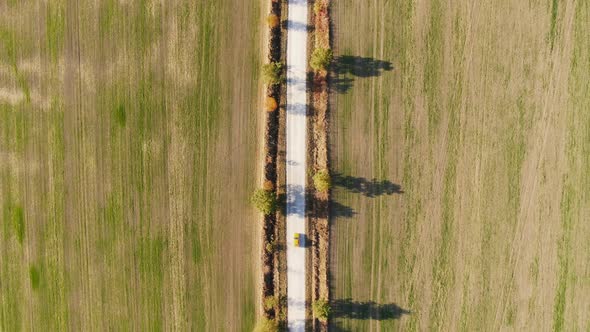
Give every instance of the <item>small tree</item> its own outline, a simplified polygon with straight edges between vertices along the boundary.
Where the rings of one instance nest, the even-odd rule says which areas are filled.
[[[312,304],[312,308],[314,316],[318,318],[319,320],[323,321],[327,321],[329,314],[331,310],[329,303],[325,300],[321,299],[316,301]]]
[[[275,195],[272,191],[261,189],[257,189],[252,196],[251,201],[254,206],[261,212],[265,215],[269,215],[275,211],[277,206],[277,200]]]
[[[320,170],[313,176],[313,180],[315,188],[320,192],[325,192],[329,190],[331,186],[331,179],[329,174],[327,170]]]
[[[314,50],[314,51],[311,57],[310,66],[315,70],[326,70],[332,61],[333,59],[333,53],[331,49],[322,48],[318,48]]]
[[[279,62],[271,62],[271,63],[263,65],[262,72],[263,80],[267,85],[273,85],[281,83],[284,79],[283,68],[283,64]]]
[[[256,325],[254,329],[254,332],[275,332],[279,331],[279,325],[277,321],[266,318],[261,318]]]
[[[278,106],[278,104],[275,98],[271,97],[268,97],[266,98],[265,107],[268,113],[269,112],[273,112]]]
[[[280,21],[279,17],[275,14],[269,14],[267,17],[267,23],[270,28],[275,28],[279,26]]]

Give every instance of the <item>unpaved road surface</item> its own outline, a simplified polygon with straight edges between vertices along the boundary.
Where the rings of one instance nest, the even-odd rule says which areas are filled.
[[[303,0],[294,0],[289,2],[287,53],[287,117],[286,121],[287,135],[286,149],[287,153],[286,179],[287,193],[287,264],[288,272],[287,276],[288,300],[288,326],[290,331],[304,331],[305,325],[305,259],[304,238],[299,248],[294,245],[294,237],[295,233],[305,234],[305,203],[306,161],[306,100],[307,18],[307,3]]]

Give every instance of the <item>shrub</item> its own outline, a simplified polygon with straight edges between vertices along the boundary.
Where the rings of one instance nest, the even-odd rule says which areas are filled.
[[[268,25],[271,29],[279,26],[280,21],[279,17],[275,14],[269,14],[266,20]]]
[[[329,190],[331,186],[331,179],[329,174],[327,170],[320,170],[313,176],[313,180],[315,188],[320,192],[325,192]]]
[[[269,215],[275,211],[277,207],[277,200],[274,192],[267,190],[261,189],[257,189],[252,196],[251,201],[254,206],[261,212],[266,215]]]
[[[268,191],[272,191],[274,189],[274,185],[273,185],[272,181],[268,180],[266,180],[263,185],[263,189]]]
[[[266,310],[268,310],[272,309],[277,306],[278,302],[277,298],[271,295],[264,298],[264,306]]]
[[[284,79],[283,68],[283,64],[279,62],[273,62],[264,65],[262,69],[262,74],[264,82],[269,85],[273,85],[281,83]]]
[[[312,308],[314,316],[318,318],[319,320],[323,321],[327,321],[329,314],[331,310],[329,303],[325,300],[321,299],[316,301],[312,304]]]
[[[268,112],[273,112],[278,106],[278,104],[275,98],[271,97],[268,97],[266,98],[265,107]]]
[[[311,57],[310,66],[315,70],[326,70],[332,61],[333,59],[333,54],[331,49],[318,48],[314,50],[314,51]]]
[[[255,329],[254,327],[254,332],[275,332],[279,331],[279,325],[277,321],[268,319],[269,318],[261,318],[256,325]]]

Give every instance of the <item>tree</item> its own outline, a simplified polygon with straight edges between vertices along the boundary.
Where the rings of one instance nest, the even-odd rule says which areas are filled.
[[[314,316],[318,318],[319,320],[323,321],[327,321],[331,308],[327,300],[321,299],[316,301],[312,304],[312,308]]]
[[[275,98],[271,97],[268,97],[266,98],[265,107],[268,112],[273,112],[278,106],[278,104]]]
[[[263,318],[259,320],[254,329],[254,332],[275,332],[279,331],[279,325],[277,321],[266,318]]]
[[[284,79],[283,68],[283,64],[279,62],[271,62],[271,63],[263,65],[262,72],[263,81],[269,85],[273,85],[281,83]]]
[[[251,201],[254,206],[261,212],[265,215],[269,215],[275,211],[277,207],[277,200],[275,195],[273,191],[266,190],[262,189],[257,189],[252,196]]]
[[[320,192],[325,192],[329,190],[331,186],[331,179],[328,170],[320,170],[313,176],[313,180],[315,188]]]
[[[333,59],[333,53],[331,49],[321,48],[316,48],[312,54],[310,64],[313,69],[317,71],[320,70],[326,70],[332,61]]]
[[[269,14],[267,17],[267,22],[268,26],[272,29],[278,27],[280,22],[280,21],[279,17],[275,14]]]

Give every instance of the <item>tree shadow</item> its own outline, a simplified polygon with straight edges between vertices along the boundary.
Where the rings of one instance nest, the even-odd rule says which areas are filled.
[[[311,25],[303,24],[304,23],[297,22],[290,20],[286,20],[282,22],[282,28],[287,30],[291,30],[305,32],[312,32],[316,29]]]
[[[351,89],[354,78],[351,77],[359,77],[363,78],[372,77],[377,77],[383,74],[383,72],[395,69],[390,61],[379,60],[369,57],[346,55],[335,57],[332,67],[333,71],[332,86],[338,93],[344,93]]]
[[[341,326],[339,322],[330,321],[328,325],[328,331],[331,332],[352,332],[352,330],[344,328],[345,327]]]
[[[388,180],[366,179],[366,178],[343,175],[339,173],[335,173],[332,178],[334,186],[344,187],[354,193],[359,193],[369,197],[375,197],[385,195],[400,194],[404,193],[399,184],[396,184]]]
[[[308,190],[304,190],[302,186],[296,185],[286,185],[286,192],[284,197],[285,207],[285,216],[294,216],[303,218],[307,213],[305,206],[306,198],[309,195]]]
[[[331,217],[346,218],[350,218],[355,217],[356,213],[353,208],[350,207],[342,204],[332,199],[330,202],[330,209]]]
[[[285,70],[285,81],[287,88],[288,93],[292,93],[288,91],[297,92],[295,91],[305,92],[309,91],[309,76],[307,73],[305,78],[303,79],[296,78],[296,74],[293,70],[293,66],[287,66]]]
[[[307,116],[307,104],[296,103],[294,104],[288,105],[286,108],[286,113],[289,114],[300,116]]]
[[[332,307],[331,316],[335,318],[343,318],[365,320],[377,320],[381,321],[386,320],[398,319],[405,315],[411,314],[411,312],[400,307],[396,303],[380,304],[373,301],[355,301],[351,299],[340,299],[332,301],[331,306]]]
[[[310,188],[306,188],[305,193],[300,186],[282,186],[282,188],[285,192],[278,195],[277,200],[280,213],[285,216],[292,215],[296,215],[300,217],[311,217],[324,218],[328,217],[325,213],[329,210],[324,206],[318,205],[317,211],[311,208],[311,202],[314,198],[315,192]],[[351,218],[357,213],[352,208],[344,205],[333,200],[321,202],[316,202],[316,204],[329,204],[330,217]],[[301,205],[304,201],[305,205]]]

